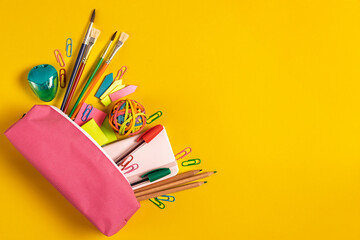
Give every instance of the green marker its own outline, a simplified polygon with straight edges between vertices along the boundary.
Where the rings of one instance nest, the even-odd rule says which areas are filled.
[[[77,100],[70,113],[69,116],[71,118],[77,107],[81,99],[85,93],[91,82],[96,74],[104,59],[106,54],[109,49],[111,45],[111,44],[115,38],[117,32],[115,32],[112,36],[111,40],[110,40],[102,54],[95,68],[85,85],[82,91]]]
[[[168,175],[172,172],[171,171],[169,168],[158,168],[160,169],[156,169],[144,174],[144,175],[141,176],[142,180],[136,182],[131,184],[131,186],[134,186],[148,181],[151,182],[155,181]]]

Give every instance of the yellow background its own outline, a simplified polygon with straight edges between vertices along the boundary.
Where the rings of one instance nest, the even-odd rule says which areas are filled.
[[[163,211],[147,201],[141,202],[142,207],[129,222],[113,239],[360,239],[360,205],[360,94],[360,1],[187,1],[66,1],[2,1],[0,9],[1,87],[0,124],[2,133],[35,104],[42,104],[31,91],[27,81],[27,73],[35,65],[46,63],[58,67],[53,54],[54,49],[60,49],[64,56],[65,40],[70,36],[74,41],[74,57],[66,59],[66,70],[70,73],[92,9],[96,8],[95,27],[102,31],[87,67],[87,73],[114,30],[128,32],[130,37],[111,64],[106,73],[115,72],[123,65],[129,66],[124,78],[125,83],[139,85],[138,90],[131,97],[143,104],[149,114],[161,109],[164,115],[156,123],[165,124],[175,153],[188,146],[194,148],[189,158],[201,157],[202,161],[200,168],[220,172],[208,179],[208,185],[176,194],[176,203],[167,203]],[[0,158],[1,206],[0,239],[107,239],[66,201],[11,145],[2,134]],[[60,94],[52,104],[60,106]],[[92,96],[90,102],[97,103]]]

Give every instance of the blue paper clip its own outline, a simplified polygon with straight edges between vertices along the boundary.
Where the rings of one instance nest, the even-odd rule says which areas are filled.
[[[71,57],[72,55],[72,44],[73,46],[72,41],[72,39],[70,38],[69,37],[66,41],[66,55],[67,57]]]
[[[165,204],[158,200],[158,198],[153,198],[155,199],[149,199],[149,201],[150,201],[155,204],[155,205],[161,209],[164,209],[165,208]]]
[[[90,103],[89,106],[88,104],[84,111],[81,118],[82,121],[85,122],[87,121],[89,116],[93,109],[93,107]]]
[[[163,196],[157,197],[158,200],[170,202],[174,202],[175,201],[175,197],[174,196],[166,195],[161,195]]]
[[[189,159],[191,160],[187,160],[182,162],[182,166],[186,167],[187,166],[197,165],[201,163],[201,160],[199,159]]]

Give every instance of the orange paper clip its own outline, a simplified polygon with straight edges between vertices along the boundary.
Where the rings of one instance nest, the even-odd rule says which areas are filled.
[[[61,54],[60,50],[56,49],[55,48],[54,52],[56,59],[60,66],[61,67],[65,67],[65,63],[62,55]]]
[[[59,75],[60,85],[61,88],[65,88],[66,84],[66,70],[63,68],[62,67],[59,71]]]
[[[187,147],[175,155],[176,160],[182,159],[182,158],[191,153],[192,149],[189,147]]]

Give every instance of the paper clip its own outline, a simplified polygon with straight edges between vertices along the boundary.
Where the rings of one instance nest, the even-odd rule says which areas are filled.
[[[69,37],[66,41],[66,55],[67,57],[71,57],[72,55],[72,39],[70,38]]]
[[[187,160],[182,162],[182,166],[186,167],[187,166],[197,165],[201,163],[201,160],[199,159],[189,159],[191,160]]]
[[[60,66],[61,67],[65,67],[65,63],[62,55],[60,51],[61,50],[55,49],[54,52],[56,59]]]
[[[66,84],[66,70],[63,68],[62,67],[59,71],[60,86],[61,88],[65,88]]]
[[[93,107],[90,103],[89,106],[88,104],[84,111],[81,118],[82,121],[85,122],[87,121],[89,116],[93,109]]]
[[[155,199],[149,199],[149,201],[150,201],[155,204],[155,205],[161,209],[164,209],[165,208],[165,204],[158,200],[158,198],[153,198]]]
[[[127,70],[127,67],[126,66],[122,66],[118,71],[116,76],[113,81],[114,83],[114,81],[122,79],[123,76]]]
[[[148,117],[146,123],[149,124],[156,120],[157,119],[162,116],[162,112],[161,111],[157,111],[157,112]]]
[[[136,164],[133,164],[123,169],[126,170],[130,170],[126,172],[123,173],[126,174],[127,174],[133,171],[134,171],[139,168],[139,165],[135,163]]]
[[[128,155],[130,156],[128,157],[121,162],[119,166],[123,167],[120,169],[123,171],[129,164],[133,159],[133,156],[132,155]],[[129,159],[130,157],[130,160],[127,161],[127,159]]]
[[[187,147],[175,155],[176,160],[182,159],[182,158],[191,153],[192,149],[189,147]],[[178,156],[179,155],[181,156]]]
[[[174,202],[175,201],[175,197],[174,196],[166,195],[161,195],[163,196],[157,197],[158,200],[170,202]]]

